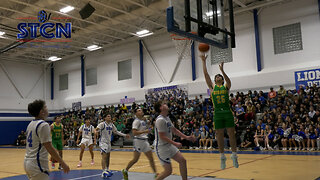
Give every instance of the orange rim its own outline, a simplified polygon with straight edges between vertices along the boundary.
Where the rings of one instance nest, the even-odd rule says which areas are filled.
[[[175,34],[171,34],[170,37],[174,40],[192,40],[189,38],[183,37],[179,38],[181,37]],[[198,34],[195,32],[190,32],[193,34]]]

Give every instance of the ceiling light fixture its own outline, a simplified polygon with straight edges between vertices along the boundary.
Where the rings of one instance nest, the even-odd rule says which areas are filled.
[[[70,6],[66,6],[68,7],[65,7],[61,9],[60,8],[60,12],[65,13],[67,13],[75,9],[73,8],[75,7]]]

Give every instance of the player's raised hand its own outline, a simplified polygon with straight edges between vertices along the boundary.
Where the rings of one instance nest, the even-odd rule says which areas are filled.
[[[219,66],[220,70],[223,71],[223,68],[224,62],[221,62]]]
[[[204,53],[200,55],[200,57],[204,63],[205,61],[206,63],[207,55],[205,55]]]

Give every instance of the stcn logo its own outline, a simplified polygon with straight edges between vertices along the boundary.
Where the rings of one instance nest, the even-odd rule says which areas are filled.
[[[38,19],[40,23],[24,23],[19,23],[17,27],[20,32],[17,36],[18,39],[25,39],[29,38],[33,39],[38,37],[37,36],[38,28],[40,28],[40,35],[44,37],[49,39],[56,38],[61,38],[63,33],[65,38],[71,38],[71,23],[65,23],[64,27],[62,23],[52,23],[46,22],[50,20],[51,13],[48,15],[45,10],[41,10],[38,14]],[[55,29],[55,34],[51,32],[54,31],[54,27]],[[39,25],[42,23],[44,24]]]

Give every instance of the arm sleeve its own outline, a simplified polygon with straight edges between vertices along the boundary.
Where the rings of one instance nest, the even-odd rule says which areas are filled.
[[[117,131],[117,129],[115,125],[113,124],[112,123],[113,128],[112,129],[113,133],[117,134],[117,135],[125,137],[127,135],[125,134],[124,134],[119,131]]]
[[[137,129],[137,131],[140,125],[140,122],[138,120],[134,120],[133,124],[132,125],[132,129]]]
[[[168,131],[166,123],[164,119],[160,118],[156,121],[156,127],[159,133],[160,132],[167,132]]]
[[[50,127],[48,123],[43,123],[43,126],[42,123],[39,127],[38,132],[40,140],[40,141],[42,144],[47,142],[51,142],[52,141],[50,131]]]

